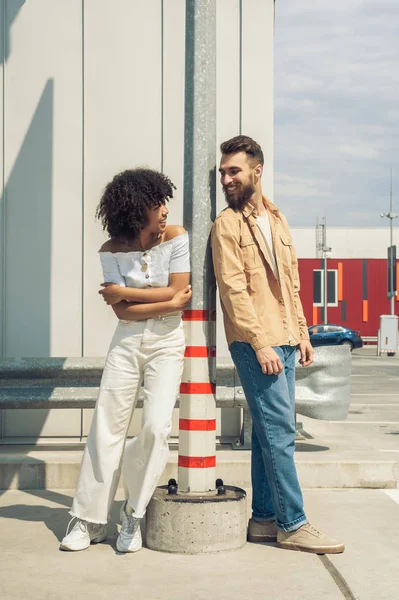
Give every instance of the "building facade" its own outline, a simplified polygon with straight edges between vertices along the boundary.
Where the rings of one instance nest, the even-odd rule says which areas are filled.
[[[329,323],[343,325],[361,332],[362,336],[368,338],[377,338],[380,315],[390,314],[390,302],[387,295],[388,285],[387,247],[391,238],[386,227],[365,228],[342,228],[334,227],[327,230],[327,245],[332,248],[327,258],[328,288],[327,319]],[[301,298],[308,324],[324,323],[324,259],[316,258],[316,231],[311,228],[293,228],[293,237],[299,259],[299,268],[301,284]],[[395,296],[395,314],[399,316],[399,296]],[[393,230],[393,241],[399,241],[397,230]],[[399,284],[399,260],[396,264],[397,281]]]

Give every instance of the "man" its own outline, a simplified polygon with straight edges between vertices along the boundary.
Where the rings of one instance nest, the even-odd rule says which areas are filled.
[[[239,375],[253,419],[252,450],[252,485],[253,489],[252,514],[248,528],[248,540],[252,542],[276,542],[282,548],[318,553],[338,553],[344,551],[344,544],[321,533],[309,525],[303,509],[303,500],[294,462],[295,438],[296,433],[294,401],[295,387],[295,351],[299,349],[301,366],[306,367],[312,363],[313,355],[299,294],[299,282],[297,261],[288,224],[278,208],[262,195],[261,179],[264,161],[262,148],[248,136],[237,136],[221,144],[220,176],[228,207],[216,217],[212,232],[212,248],[214,268],[220,294],[227,340],[231,354]]]

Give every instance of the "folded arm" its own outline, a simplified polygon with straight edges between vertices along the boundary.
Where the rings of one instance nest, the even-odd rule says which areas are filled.
[[[176,293],[171,300],[161,302],[140,304],[129,303],[124,300],[116,304],[112,305],[112,307],[119,320],[143,320],[152,318],[158,316],[166,315],[183,309],[189,301],[192,295],[191,286],[187,286]]]
[[[143,304],[146,303],[154,303],[167,302],[173,299],[173,298],[178,291],[188,286],[190,278],[190,273],[171,273],[168,287],[150,288],[134,288],[121,286],[110,282],[101,283],[102,287],[98,293],[103,296],[105,302],[110,305],[114,305],[123,301]]]
[[[129,288],[111,284],[104,288],[104,292],[109,288],[117,288],[116,293],[112,292],[110,301],[102,294],[106,303],[111,305],[118,319],[123,320],[143,320],[172,313],[179,310],[183,310],[190,299],[192,294],[191,289],[189,285],[190,273],[174,273],[170,275],[170,285],[166,288]],[[136,298],[137,300],[129,300],[129,298]],[[121,291],[124,295],[118,296]]]

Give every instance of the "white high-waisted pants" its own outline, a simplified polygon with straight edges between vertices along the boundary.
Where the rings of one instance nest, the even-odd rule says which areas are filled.
[[[179,389],[183,367],[185,344],[182,320],[180,314],[133,322],[119,321],[108,352],[93,418],[82,461],[80,474],[70,514],[81,519],[95,523],[106,523],[116,491],[121,471],[128,491],[128,501],[137,517],[142,517],[166,464],[169,450],[167,439],[171,429],[172,412]],[[142,428],[138,437],[126,441],[127,433],[140,388],[144,393],[144,402]]]

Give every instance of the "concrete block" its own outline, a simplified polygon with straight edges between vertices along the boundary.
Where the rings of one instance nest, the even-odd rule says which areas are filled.
[[[247,527],[246,502],[246,492],[238,487],[226,486],[226,494],[218,496],[216,491],[209,494],[186,494],[168,495],[167,485],[157,488],[148,506],[146,516],[146,543],[149,549],[166,552],[185,554],[200,554],[239,549],[246,543]]]

